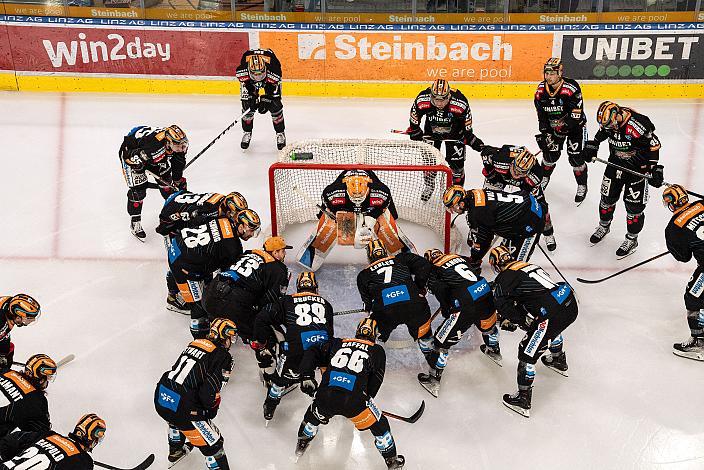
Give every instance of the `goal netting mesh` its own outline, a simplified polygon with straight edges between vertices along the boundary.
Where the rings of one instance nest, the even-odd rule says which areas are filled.
[[[436,232],[444,244],[445,250],[449,250],[450,237],[449,216],[442,203],[443,191],[451,184],[452,174],[438,150],[432,146],[422,142],[366,139],[324,139],[300,141],[289,145],[279,153],[279,161],[271,166],[269,172],[272,233],[282,233],[288,225],[315,220],[319,209],[314,205],[320,203],[323,190],[345,169],[362,169],[373,170],[381,180],[389,187],[400,218],[428,228]]]

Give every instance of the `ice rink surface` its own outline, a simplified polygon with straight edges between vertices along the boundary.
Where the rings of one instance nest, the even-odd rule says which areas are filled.
[[[58,359],[73,352],[78,358],[63,369],[48,390],[52,424],[59,432],[68,432],[84,412],[96,412],[108,422],[107,438],[94,452],[95,459],[118,466],[133,466],[151,452],[158,456],[153,468],[166,468],[166,425],[154,412],[152,395],[156,382],[190,340],[187,318],[165,310],[165,257],[161,238],[153,231],[163,199],[151,190],[145,203],[143,223],[149,239],[142,245],[129,233],[124,182],[116,154],[124,134],[137,125],[179,125],[189,134],[191,157],[240,114],[237,98],[0,93],[2,141],[0,196],[4,225],[0,235],[0,294],[29,293],[40,301],[44,315],[35,326],[12,331],[18,361],[40,351]],[[570,377],[566,379],[538,364],[530,420],[525,419],[501,405],[501,395],[516,390],[516,350],[522,334],[501,332],[504,367],[500,369],[478,351],[476,335],[452,350],[438,400],[424,392],[415,375],[426,368],[416,348],[389,351],[386,379],[376,401],[384,409],[403,414],[414,411],[422,399],[428,404],[423,418],[413,425],[390,420],[399,451],[406,456],[408,469],[704,469],[704,364],[672,355],[672,344],[688,337],[682,293],[695,264],[682,265],[667,257],[599,285],[574,284],[580,301],[579,318],[564,334]],[[265,396],[251,351],[240,344],[233,348],[237,364],[215,421],[225,437],[225,445],[232,469],[384,469],[370,432],[359,433],[342,417],[324,427],[298,464],[292,463],[297,429],[310,399],[297,391],[285,398],[268,428],[264,427],[261,406]],[[660,203],[660,190],[653,190],[637,253],[619,262],[614,255],[625,234],[625,211],[619,202],[611,232],[602,243],[591,248],[587,239],[596,226],[602,163],[590,163],[589,196],[579,209],[572,203],[576,185],[564,154],[547,190],[558,243],[553,259],[569,279],[602,277],[665,250],[663,231],[670,214]],[[411,100],[286,98],[287,140],[357,137],[397,139],[388,130],[406,128]],[[256,116],[253,144],[246,153],[239,149],[240,126],[228,133],[187,170],[189,189],[198,192],[240,190],[268,224],[267,168],[277,158],[270,116]],[[702,101],[623,101],[651,118],[661,141],[665,180],[704,192],[701,134]],[[532,101],[471,101],[476,133],[487,145],[524,144],[537,151],[534,137],[537,127]],[[321,291],[338,310],[361,307],[354,283],[364,255],[337,247],[320,273]],[[480,156],[468,148],[467,187],[481,187]],[[439,244],[433,233],[410,229],[419,251]],[[296,249],[311,228],[299,225],[284,233]],[[349,335],[358,317],[348,316],[336,323],[338,335]],[[175,468],[204,469],[204,460],[197,452]],[[592,136],[597,102],[585,103]],[[541,252],[531,259],[558,279]],[[600,155],[606,158],[608,144],[602,144]],[[245,247],[258,247],[262,240],[248,242]],[[360,265],[334,264],[352,259]]]

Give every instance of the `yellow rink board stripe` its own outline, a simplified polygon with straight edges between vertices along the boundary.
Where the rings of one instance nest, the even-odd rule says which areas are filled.
[[[122,78],[54,75],[17,75],[3,72],[0,76],[0,90],[40,91],[63,92],[105,92],[128,93],[184,94],[239,94],[239,84],[234,80]],[[297,96],[414,98],[426,83],[343,82],[325,82],[285,81],[283,87],[284,96]],[[640,83],[583,83],[582,87],[585,98],[591,99],[686,98],[704,98],[704,83],[674,84],[646,82]],[[453,83],[472,99],[509,99],[532,98],[537,84],[529,83]]]

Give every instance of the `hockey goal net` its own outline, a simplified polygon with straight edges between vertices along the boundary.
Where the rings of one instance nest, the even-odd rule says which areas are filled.
[[[446,252],[450,250],[450,218],[442,203],[443,191],[452,184],[452,172],[446,165],[439,151],[432,146],[421,142],[360,139],[326,139],[302,141],[288,145],[279,153],[279,161],[269,168],[269,185],[273,235],[281,234],[289,224],[297,224],[315,220],[319,210],[315,205],[320,203],[323,190],[345,169],[355,169],[372,170],[389,187],[400,218],[431,229],[440,237]]]

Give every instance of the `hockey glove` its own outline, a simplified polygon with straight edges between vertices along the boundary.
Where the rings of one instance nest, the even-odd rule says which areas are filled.
[[[500,329],[506,331],[512,332],[517,330],[518,326],[507,319],[505,319],[501,321],[500,325]]]
[[[274,365],[274,361],[272,353],[269,349],[263,349],[255,351],[255,356],[258,363],[259,367],[264,374],[272,375],[275,369]]]
[[[178,188],[178,190],[183,191],[187,190],[187,180],[184,176],[182,178],[173,182],[174,186]]]
[[[476,135],[471,134],[471,136],[467,137],[465,137],[465,144],[470,146],[473,150],[477,152],[481,152],[485,147],[485,145],[482,140],[475,136]]]
[[[242,100],[242,106],[244,111],[249,111],[254,112],[257,110],[258,102],[257,97],[253,97],[246,100]]]
[[[499,151],[499,148],[488,145],[485,145],[482,149],[480,153],[481,157],[485,158],[488,157],[492,156]]]
[[[260,99],[258,106],[258,109],[257,109],[260,114],[266,114],[270,109],[271,99],[264,96],[263,95]]]
[[[314,396],[316,391],[318,387],[318,384],[314,377],[304,378],[301,382],[300,388],[302,392],[312,397]]]
[[[558,150],[554,147],[556,147],[556,143],[553,136],[547,133],[541,133],[534,136],[538,145],[543,154],[553,151]]]
[[[419,127],[413,126],[409,126],[406,131],[406,134],[408,134],[411,140],[418,141],[424,140],[423,139],[423,132],[421,128]]]
[[[663,174],[664,167],[661,165],[654,165],[650,172],[650,177],[647,182],[652,186],[656,188],[661,187],[664,183],[664,172]]]
[[[144,151],[136,150],[125,160],[125,164],[133,170],[137,172],[143,172],[146,166],[148,159]]]
[[[595,162],[597,157],[600,142],[593,140],[587,140],[582,151],[582,156],[585,162]]]

